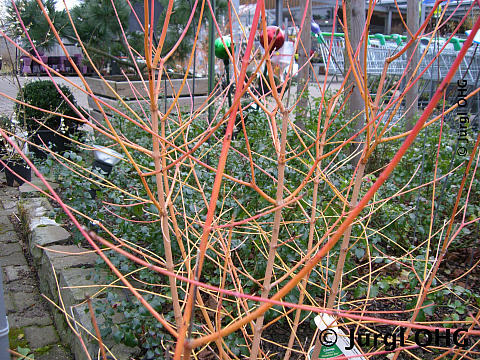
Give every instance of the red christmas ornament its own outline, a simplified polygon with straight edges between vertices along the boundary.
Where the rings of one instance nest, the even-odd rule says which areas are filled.
[[[275,26],[268,26],[267,29],[268,46],[269,48],[273,40],[275,37],[275,41],[273,45],[273,46],[270,50],[270,52],[276,51],[282,47],[285,41],[285,37],[284,33],[279,27]],[[262,47],[264,47],[264,43],[263,30],[261,30],[260,33],[260,43]],[[278,33],[276,37],[276,39],[275,36],[277,32],[278,29]]]

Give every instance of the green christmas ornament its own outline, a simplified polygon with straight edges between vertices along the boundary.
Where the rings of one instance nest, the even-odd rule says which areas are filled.
[[[229,48],[231,53],[233,54],[233,43],[229,35],[225,35],[227,36],[223,36],[223,41],[222,43],[222,38],[220,37],[216,39],[214,45],[215,51],[215,55],[216,57],[225,61],[228,61],[228,54],[224,44]]]

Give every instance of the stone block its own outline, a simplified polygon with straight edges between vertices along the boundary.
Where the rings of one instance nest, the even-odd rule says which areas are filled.
[[[34,230],[32,236],[32,240],[37,244],[43,246],[47,246],[53,243],[68,240],[70,237],[70,233],[63,228],[58,226],[45,226],[43,227],[39,227]]]
[[[14,281],[4,284],[4,291],[6,292],[15,293],[19,292],[30,293],[37,291],[37,285],[33,278],[29,276],[28,276],[15,281]]]
[[[72,360],[72,357],[69,351],[59,345],[54,345],[49,351],[43,354],[38,357],[38,360]],[[37,357],[34,358],[37,359]]]
[[[90,287],[82,287],[97,284],[105,284],[105,279],[106,277],[104,273],[93,272],[89,269],[73,268],[65,269],[61,270],[58,276],[63,299],[66,305],[72,306],[84,301],[87,297],[91,297],[102,288],[94,286]],[[95,279],[93,275],[97,275]]]
[[[39,278],[40,291],[47,296],[54,302],[57,304],[59,303],[57,286],[54,273],[50,262],[42,263],[42,264],[38,269],[37,273]]]
[[[8,315],[10,327],[15,328],[22,328],[28,326],[46,326],[52,324],[52,320],[49,313],[48,308],[45,302],[37,296],[36,301],[30,306],[26,308],[22,311],[18,311],[14,313]],[[28,296],[32,297],[30,293],[25,295]]]
[[[6,187],[1,188],[0,191],[0,195],[1,197],[6,199],[10,199],[13,197],[18,197],[18,195],[19,193],[17,188],[5,186]],[[3,177],[4,180],[4,172],[0,172],[0,181]]]
[[[0,242],[0,256],[7,256],[17,252],[23,253],[23,249],[22,248],[18,242],[6,243],[4,243]]]
[[[44,249],[42,263],[48,262],[52,264],[57,270],[62,269],[73,267],[91,267],[94,265],[97,258],[97,255],[86,249],[73,245],[54,245]]]
[[[40,217],[36,217],[32,218],[29,224],[29,228],[31,232],[32,231],[37,227],[51,226],[55,226],[59,227],[60,225],[54,220],[46,216],[42,216]]]
[[[1,231],[0,229],[0,241],[3,243],[18,243],[19,241],[19,237],[17,233],[12,229],[13,230],[9,230]]]
[[[93,267],[98,256],[94,253],[84,248],[72,245],[54,245],[45,249],[42,263],[48,262],[53,265],[56,270],[74,267]]]
[[[111,346],[111,351],[115,356],[118,359],[124,359],[128,360],[132,359],[136,359],[138,354],[140,353],[140,348],[138,347],[129,347],[123,344],[115,344],[112,348]]]
[[[91,356],[95,354],[95,352],[98,348],[95,341],[93,339],[85,330],[81,328],[78,324],[80,324],[93,335],[95,333],[91,322],[87,304],[83,304],[72,309],[73,317],[77,325],[76,329],[82,334],[83,339],[86,339],[85,344],[90,355]],[[88,358],[80,342],[75,336],[72,348],[72,352],[76,360],[87,360]]]
[[[75,340],[76,336],[75,336],[67,323],[65,318],[65,314],[56,307],[50,304],[50,309],[53,316],[53,319],[57,333],[61,339],[63,343],[71,345]]]
[[[14,229],[13,225],[8,217],[9,216],[1,216],[0,219],[0,233],[5,233],[9,231],[13,231]]]
[[[19,202],[19,206],[29,214],[27,215],[36,216],[44,216],[49,212],[53,210],[53,208],[47,198],[41,197],[37,198],[32,198],[21,200]]]
[[[59,342],[59,339],[55,329],[53,326],[49,325],[49,326],[40,327],[36,326],[31,326],[24,329],[25,337],[29,344],[30,348],[35,349],[49,345],[51,345]]]
[[[72,357],[69,351],[60,345],[54,345],[45,353],[44,353],[38,357],[39,360],[72,360]],[[37,359],[38,358],[36,356],[35,359]]]
[[[0,210],[0,217],[7,216],[7,217],[12,215],[12,214],[17,212],[17,208],[15,207],[16,208],[11,208],[7,210]]]
[[[93,253],[89,253],[87,249],[82,248],[72,245],[54,245],[44,249],[38,273],[40,281],[40,287],[42,291],[51,296],[53,301],[58,302],[58,291],[53,272],[52,265],[57,274],[64,269],[70,268],[91,267],[94,265],[97,256]]]
[[[52,321],[49,315],[35,316],[31,317],[27,315],[19,313],[14,313],[7,315],[10,327],[15,328],[15,327],[20,328],[24,327],[37,325],[38,326],[44,326],[51,325]]]
[[[20,186],[18,190],[19,190],[21,196],[24,197],[35,195],[41,191],[30,184],[26,183],[24,183],[24,184]],[[46,186],[40,179],[36,178],[32,181],[34,185],[44,191],[48,191]],[[58,184],[49,181],[50,186],[54,189],[58,188]]]
[[[8,198],[3,198],[1,202],[4,209],[7,210],[15,209],[17,205],[17,201],[16,199]]]
[[[28,224],[31,230],[32,229],[42,223],[42,221],[38,219],[43,218],[48,219],[48,217],[53,208],[49,202],[46,198],[30,198],[21,200],[18,204],[18,208],[19,212],[22,217],[22,222]],[[31,227],[33,223],[35,226]],[[43,220],[44,223],[47,220]]]
[[[70,237],[70,233],[60,226],[55,226],[49,225],[47,226],[41,226],[35,227],[32,231],[29,241],[29,246],[30,252],[35,261],[39,262],[42,256],[43,250],[36,245],[44,247],[54,244],[60,244],[66,242]]]
[[[6,293],[4,295],[4,301],[7,315],[8,314],[16,311],[15,310],[14,302],[10,294]]]
[[[130,348],[122,344],[118,344],[110,337],[102,339],[106,345],[110,349],[117,359],[130,359],[135,357],[140,351],[139,347]],[[95,334],[90,313],[88,309],[88,304],[83,304],[73,308],[73,315],[76,321],[92,334]],[[95,357],[98,352],[98,343],[89,335],[87,331],[83,330],[82,331],[79,326],[78,331],[81,331],[84,339],[89,339],[86,342],[88,350],[92,357]],[[85,355],[76,337],[74,338],[75,344],[73,351],[76,359],[86,359]],[[106,298],[94,298],[91,302],[94,310],[99,303],[108,304]],[[119,313],[115,313],[113,316],[113,323],[121,323],[125,321],[123,314]],[[97,323],[100,328],[104,322],[103,316],[96,315],[95,318]]]
[[[110,348],[117,359],[129,359],[140,352],[139,347],[129,348],[124,345],[115,343],[110,337],[106,339],[103,339],[104,343]],[[95,334],[87,304],[83,304],[73,308],[73,315],[76,321],[92,334]],[[89,339],[85,342],[90,355],[94,358],[98,352],[98,344],[85,330],[81,330],[79,326],[78,329],[82,334],[84,339]],[[75,342],[72,350],[75,356],[75,359],[87,359],[86,355],[77,338],[75,338]],[[100,328],[104,321],[102,316],[96,316],[96,322]],[[106,302],[106,299],[100,299],[96,298],[92,300],[94,310],[96,302]]]
[[[25,266],[7,266],[4,268],[5,276],[5,280],[8,284],[10,282],[19,280],[26,277],[30,272],[28,266],[23,265]]]
[[[18,252],[5,256],[0,256],[0,265],[5,267],[8,266],[14,265],[21,266],[27,266],[27,263],[25,258],[23,254],[23,252]]]
[[[13,294],[14,304],[15,302],[15,307],[17,311],[22,311],[26,310],[34,305],[42,302],[42,300],[38,294],[34,293],[28,293],[18,292]]]

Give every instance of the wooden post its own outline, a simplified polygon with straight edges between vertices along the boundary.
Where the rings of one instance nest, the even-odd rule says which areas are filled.
[[[390,8],[388,11],[388,16],[386,20],[385,33],[386,35],[390,35],[391,33],[392,14],[392,10]]]
[[[418,112],[418,82],[406,93],[406,117],[405,130],[408,131],[412,129],[416,122],[416,116]],[[414,0],[407,0],[407,26],[409,27],[410,33],[415,34],[419,28],[419,18],[420,18],[418,1]],[[418,63],[418,47],[416,50],[414,43],[407,51],[407,59],[411,59],[410,64],[407,68],[407,75],[406,79],[408,83],[414,74],[414,70]],[[408,34],[408,41],[412,37]]]
[[[364,64],[363,57],[363,44],[361,44],[363,29],[365,25],[365,0],[345,0],[348,26],[348,32],[353,52],[354,54],[358,46],[361,46],[358,59],[360,64]],[[347,83],[347,89],[350,89],[352,85],[354,88],[353,92],[347,104],[346,115],[348,119],[354,117],[365,109],[365,104],[356,84],[354,77],[350,76]],[[311,356],[311,360],[317,360],[321,349],[321,343],[319,338],[317,337],[314,349]],[[355,133],[359,131],[364,125],[364,116],[359,116],[355,122]],[[344,55],[345,63],[345,70],[347,71],[350,66],[347,54]],[[331,300],[327,307],[334,308],[335,296],[330,296]],[[353,161],[358,161],[359,156],[356,156]],[[357,146],[351,150],[357,150]],[[335,292],[336,290],[331,290]]]
[[[300,0],[300,9],[304,9],[307,8],[305,18],[304,26],[299,35],[301,39],[301,42],[298,46],[297,52],[298,54],[298,64],[299,70],[305,64],[307,63],[310,56],[311,44],[311,32],[312,10],[312,0]],[[308,116],[307,112],[308,102],[308,91],[305,91],[297,106],[295,124],[302,129],[305,129],[305,125],[302,119],[304,119]],[[308,63],[297,75],[297,98],[301,96],[303,88],[304,88],[308,81],[310,72],[310,67]],[[300,11],[301,16],[304,15]],[[299,22],[301,22],[301,18],[300,16]]]
[[[281,28],[282,28],[283,12],[283,0],[276,0],[276,7],[275,11],[276,21],[276,25]]]
[[[209,46],[208,51],[208,95],[213,97],[210,99],[215,99],[212,95],[215,83],[215,61],[214,46],[216,30],[213,22],[213,18],[215,15],[215,0],[211,0],[211,3],[213,11],[213,17],[211,12],[208,12],[208,42]],[[208,111],[208,120],[210,126],[213,118],[213,106],[210,100]],[[210,163],[210,157],[207,153],[206,162],[209,166]],[[210,138],[207,141],[208,145],[210,142]]]
[[[214,88],[215,80],[215,60],[214,49],[215,35],[216,33],[212,15],[209,11],[208,13],[208,19],[209,33],[208,37],[209,41],[208,64],[208,93],[210,96]],[[213,116],[213,110],[211,105],[208,109],[208,118],[209,124],[212,120]],[[215,15],[215,0],[211,0],[212,9]]]
[[[364,46],[362,43],[362,35],[366,20],[365,13],[365,0],[346,0],[345,3],[347,9],[348,33],[352,48],[352,54],[354,54],[360,45],[360,50],[357,58],[363,73],[364,55]],[[354,77],[352,73],[351,73],[347,81],[347,92],[353,87],[353,91],[347,104],[346,115],[348,119],[355,117],[360,113],[365,110],[365,102],[359,90]],[[354,123],[354,133],[357,133],[364,125],[364,116],[358,116]],[[344,56],[345,60],[345,73],[351,65],[349,62],[348,56],[345,52]]]

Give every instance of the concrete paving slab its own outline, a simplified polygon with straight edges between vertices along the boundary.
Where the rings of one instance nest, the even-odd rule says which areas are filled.
[[[11,230],[7,230],[3,232],[2,232],[0,228],[0,242],[5,243],[7,243],[18,242],[19,240],[17,233],[12,228]]]
[[[5,281],[8,283],[19,280],[26,277],[30,272],[29,267],[24,265],[22,266],[8,266],[4,267],[5,277]]]
[[[6,216],[1,216],[0,219],[0,233],[5,233],[5,232],[14,230],[12,223],[11,223],[9,218]]]
[[[63,347],[59,345],[54,345],[49,351],[43,354],[38,357],[38,360],[73,360],[72,356],[71,355],[68,350],[67,350]],[[34,358],[37,359],[37,357]]]
[[[55,329],[53,326],[49,325],[49,326],[40,327],[36,326],[31,326],[24,329],[26,339],[29,343],[30,349],[35,349],[49,345],[55,344],[59,342],[59,339]]]
[[[8,314],[16,311],[15,310],[14,302],[10,294],[4,294],[4,298],[6,313]]]
[[[14,313],[7,315],[10,327],[15,328],[19,328],[36,325],[43,326],[51,325],[52,321],[49,315],[29,317],[24,314],[18,313]]]
[[[20,265],[26,266],[27,264],[26,260],[23,254],[23,252],[18,252],[5,256],[0,256],[0,264],[1,266]]]
[[[21,245],[17,242],[16,244],[15,242],[9,243],[4,243],[0,242],[0,256],[7,256],[17,252],[21,252],[20,253],[23,251]]]
[[[18,311],[23,311],[42,301],[42,300],[38,294],[34,293],[26,293],[21,292],[13,294],[13,298],[15,305],[15,309]]]
[[[36,291],[37,291],[37,285],[35,281],[32,276],[33,275],[29,275],[18,280],[7,283],[4,284],[4,291],[7,292],[13,293],[22,292],[30,293]]]

